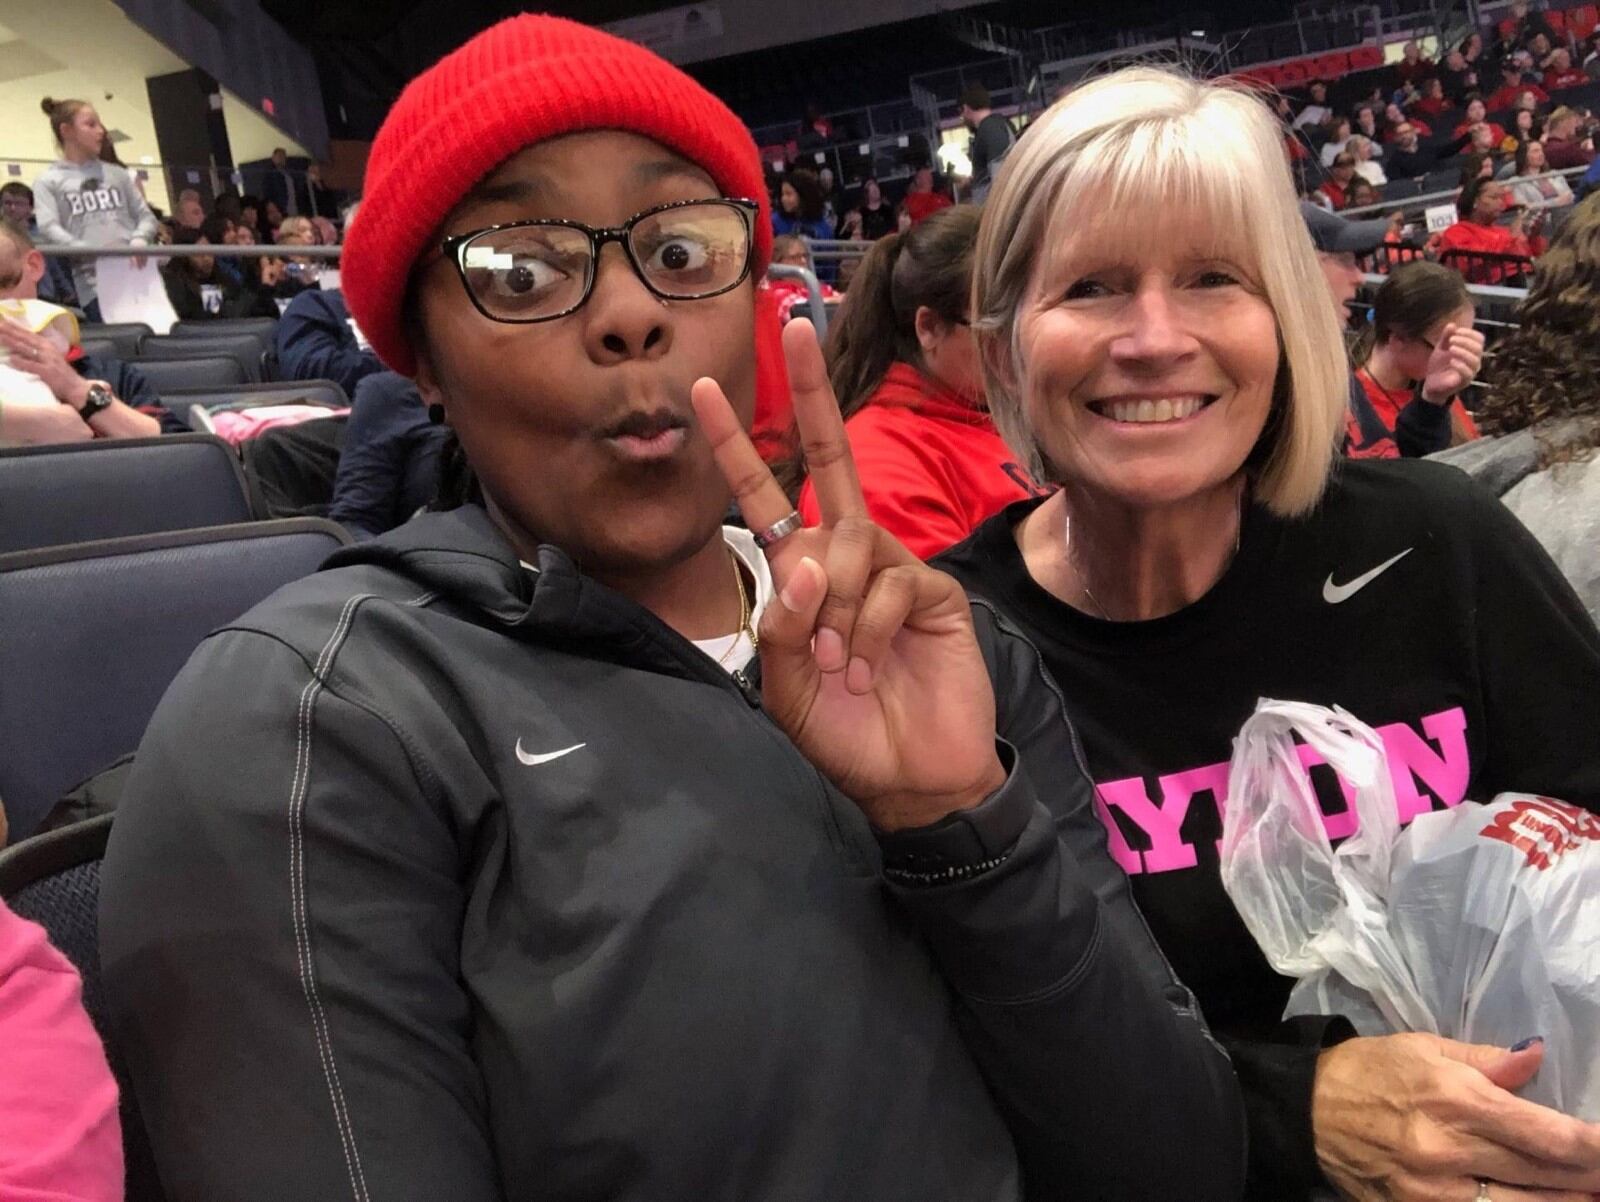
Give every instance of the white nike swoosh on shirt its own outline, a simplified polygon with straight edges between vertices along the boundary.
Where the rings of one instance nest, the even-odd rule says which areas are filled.
[[[532,754],[524,751],[519,737],[515,749],[516,756],[521,763],[528,766],[534,766],[546,763],[560,758],[585,747],[586,743],[577,744],[564,749],[542,754]]]
[[[1407,548],[1383,563],[1343,585],[1335,585],[1331,572],[1324,585],[1322,592],[1323,599],[1330,604],[1342,603],[1360,591],[1389,568],[1409,554],[1415,548]]]

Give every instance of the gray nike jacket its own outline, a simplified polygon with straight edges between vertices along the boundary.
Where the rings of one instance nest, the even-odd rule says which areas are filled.
[[[172,686],[146,734],[113,831],[100,897],[103,981],[165,1186],[173,1201],[694,1200],[1236,1199],[1243,1187],[1243,1120],[1232,1069],[1152,943],[1109,856],[1055,695],[1027,644],[975,609],[998,689],[1006,784],[981,806],[930,828],[880,838],[763,714],[755,684],[732,677],[645,610],[583,576],[551,546],[526,570],[480,508],[424,516],[378,541],[347,550],[206,641]]]

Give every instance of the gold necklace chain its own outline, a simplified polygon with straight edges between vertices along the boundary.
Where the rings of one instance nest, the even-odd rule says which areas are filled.
[[[733,567],[740,602],[741,614],[739,626],[736,630],[732,644],[717,660],[719,666],[726,666],[727,659],[737,648],[741,636],[748,635],[753,650],[759,650],[759,638],[751,623],[752,606],[745,584],[743,570],[739,557],[729,547],[729,557]]]

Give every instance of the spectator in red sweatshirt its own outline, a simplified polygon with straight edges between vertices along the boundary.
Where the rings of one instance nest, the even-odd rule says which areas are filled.
[[[1509,227],[1496,224],[1506,211],[1506,185],[1491,178],[1469,180],[1464,185],[1457,203],[1460,220],[1439,235],[1437,249],[1442,259],[1449,251],[1459,251],[1522,256],[1532,259],[1544,250],[1544,239],[1536,234],[1537,221],[1525,208],[1517,211]],[[1468,282],[1483,284],[1501,283],[1518,271],[1514,265],[1468,260],[1457,265]]]
[[[1445,96],[1442,81],[1436,77],[1423,80],[1420,98],[1411,104],[1412,110],[1416,113],[1431,117],[1436,117],[1453,108],[1452,102]]]
[[[936,213],[906,232],[880,240],[859,267],[841,316],[830,328],[828,351],[830,379],[846,420],[845,427],[871,519],[901,540],[914,554],[927,558],[964,539],[976,526],[1011,502],[1040,494],[993,427],[983,396],[982,378],[968,317],[972,255],[980,218],[978,208],[962,204]],[[808,481],[800,492],[798,508],[809,526],[819,522],[817,498]]]
[[[1504,128],[1499,124],[1487,120],[1487,109],[1483,100],[1475,97],[1469,101],[1466,107],[1464,120],[1455,127],[1454,136],[1458,138],[1471,132],[1476,125],[1486,125],[1489,132],[1489,143],[1497,147],[1506,136]]]
[[[1539,84],[1525,78],[1520,64],[1514,60],[1509,60],[1502,66],[1502,85],[1486,100],[1488,111],[1509,110],[1516,107],[1524,91],[1533,92],[1540,103],[1547,103],[1550,97]]]
[[[1543,86],[1546,91],[1553,91],[1585,85],[1590,82],[1587,75],[1573,65],[1570,52],[1565,48],[1557,48],[1551,54],[1548,66],[1544,73]]]
[[[1356,176],[1356,159],[1349,151],[1341,151],[1333,160],[1329,170],[1329,177],[1320,184],[1316,192],[1325,198],[1327,207],[1337,212],[1350,206],[1348,190],[1352,181]]]

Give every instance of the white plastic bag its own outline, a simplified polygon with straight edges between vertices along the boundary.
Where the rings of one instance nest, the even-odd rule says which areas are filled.
[[[1401,833],[1383,745],[1377,734],[1343,711],[1304,704],[1262,701],[1236,741],[1223,826],[1221,872],[1231,898],[1276,971],[1298,978],[1285,1014],[1340,1013],[1366,1035],[1418,1030],[1473,1043],[1508,1046],[1534,1034],[1547,1039],[1543,1067],[1521,1096],[1586,1119],[1600,1120],[1600,818],[1554,800],[1516,793],[1421,816]],[[1297,734],[1343,778],[1358,818],[1358,830],[1335,851],[1294,738]]]

